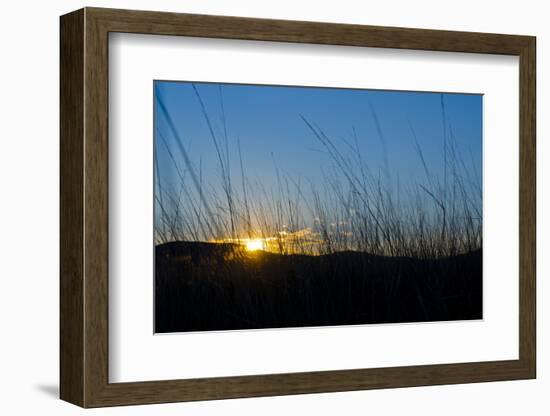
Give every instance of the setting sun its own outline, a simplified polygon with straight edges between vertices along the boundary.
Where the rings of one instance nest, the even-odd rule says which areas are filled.
[[[252,239],[248,241],[246,241],[245,246],[247,251],[251,251],[264,250],[265,246],[264,241],[261,239]]]

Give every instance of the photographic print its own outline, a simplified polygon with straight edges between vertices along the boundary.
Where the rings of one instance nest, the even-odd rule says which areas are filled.
[[[154,81],[154,267],[155,333],[162,333],[465,320],[482,319],[482,95],[475,94],[169,81]]]

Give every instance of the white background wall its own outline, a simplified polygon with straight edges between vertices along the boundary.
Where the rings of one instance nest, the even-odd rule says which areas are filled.
[[[550,97],[545,64],[550,52],[550,29],[545,2],[532,0],[514,1],[470,1],[389,0],[376,2],[341,0],[328,2],[291,0],[263,1],[168,0],[80,1],[56,0],[45,2],[21,0],[17,2],[4,2],[0,16],[1,45],[0,78],[0,188],[2,195],[0,206],[0,329],[0,412],[7,415],[39,413],[61,415],[78,414],[81,409],[58,400],[58,212],[59,172],[58,122],[59,54],[58,16],[83,6],[96,6],[303,20],[537,35],[538,45],[538,167],[538,339],[539,355],[537,380],[330,394],[323,394],[92,410],[88,414],[149,415],[274,414],[376,414],[441,415],[488,414],[511,415],[519,414],[546,415],[550,410],[550,360],[546,359],[544,348],[549,333],[543,329],[548,313],[543,300],[550,300],[549,285],[545,285],[544,276],[549,263],[544,258],[544,245],[550,236],[550,230],[542,215],[550,202],[543,188],[549,172],[543,165],[550,162],[550,146],[545,142],[544,129],[545,103]]]

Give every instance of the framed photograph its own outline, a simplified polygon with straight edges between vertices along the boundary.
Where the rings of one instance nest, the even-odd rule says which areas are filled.
[[[535,290],[535,37],[91,8],[61,16],[61,211],[60,398],[83,407],[92,407],[525,379],[536,377]]]

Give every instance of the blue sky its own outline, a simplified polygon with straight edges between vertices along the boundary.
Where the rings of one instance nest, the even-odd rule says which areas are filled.
[[[448,139],[452,136],[472,175],[480,177],[482,169],[482,95],[301,87],[155,81],[155,123],[154,134],[158,168],[163,186],[170,187],[178,182],[178,175],[166,148],[170,150],[183,172],[186,166],[176,141],[181,142],[194,166],[201,170],[203,182],[215,187],[219,185],[219,166],[213,141],[194,86],[201,98],[215,134],[221,142],[227,134],[230,168],[236,180],[240,180],[238,145],[239,140],[247,179],[271,187],[276,185],[277,179],[275,165],[286,176],[317,182],[321,181],[334,164],[301,117],[317,126],[342,149],[346,149],[345,142],[352,142],[355,134],[364,161],[373,173],[384,169],[384,145],[392,181],[399,181],[403,184],[425,184],[426,179],[411,131],[412,126],[432,176],[440,178],[443,174],[444,127]],[[172,126],[168,122],[166,114],[171,118]]]

